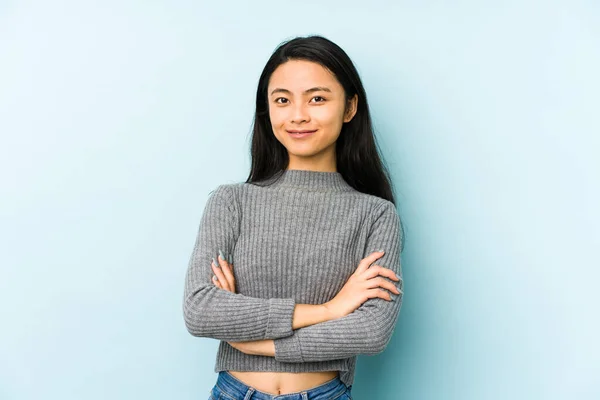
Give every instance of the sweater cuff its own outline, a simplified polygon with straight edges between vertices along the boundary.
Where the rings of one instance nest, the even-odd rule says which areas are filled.
[[[271,339],[289,336],[293,334],[292,324],[294,311],[296,303],[294,299],[290,298],[283,299],[281,298],[271,298],[269,301],[269,313],[265,339]]]
[[[275,360],[282,362],[292,362],[299,363],[304,362],[302,357],[300,339],[299,341],[298,333],[294,333],[293,335],[287,337],[276,339],[274,340],[275,352]]]

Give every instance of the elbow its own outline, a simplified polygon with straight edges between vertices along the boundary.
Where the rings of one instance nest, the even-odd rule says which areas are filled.
[[[367,355],[375,355],[383,353],[386,348],[389,341],[388,339],[381,337],[369,341],[368,345],[366,347],[364,354]]]
[[[185,318],[185,322],[186,328],[190,335],[194,336],[195,337],[206,337],[204,331],[197,326],[192,324],[186,319]]]
[[[371,355],[376,355],[384,352],[390,342],[394,332],[396,323],[398,319],[402,296],[402,295],[396,300],[397,308],[390,314],[389,312],[378,314],[373,320],[373,324],[367,333],[368,351],[366,354]]]
[[[192,336],[199,337],[212,337],[214,329],[214,319],[211,324],[211,318],[205,292],[206,287],[194,292],[187,292],[184,297],[182,308],[184,321],[187,330]]]
[[[383,353],[387,347],[391,340],[394,330],[393,325],[389,325],[382,329],[375,329],[371,330],[367,338],[368,345],[366,347],[366,355],[375,355]]]
[[[186,304],[183,308],[183,312],[184,322],[187,330],[192,336],[199,337],[208,337],[208,333],[207,328],[203,322],[203,318],[201,314],[196,310],[191,308]]]
[[[391,334],[387,336],[386,336],[382,342],[378,344],[378,345],[376,348],[377,354],[383,353],[386,349],[391,339]]]

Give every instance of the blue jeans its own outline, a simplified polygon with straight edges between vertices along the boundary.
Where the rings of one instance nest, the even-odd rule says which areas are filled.
[[[352,400],[351,393],[352,385],[347,386],[340,380],[338,376],[329,381],[315,387],[305,390],[297,392],[279,395],[275,395],[260,391],[252,387],[248,386],[236,378],[227,371],[219,371],[216,384],[211,390],[209,400]]]

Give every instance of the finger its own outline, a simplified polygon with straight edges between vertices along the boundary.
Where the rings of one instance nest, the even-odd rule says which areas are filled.
[[[372,278],[378,275],[384,276],[391,279],[395,281],[399,281],[402,279],[396,276],[394,271],[388,268],[387,268],[377,264],[373,265],[364,272],[362,276],[368,279]]]
[[[214,285],[222,289],[222,287],[219,281],[218,280],[217,276],[213,275],[213,276],[212,280]]]
[[[220,253],[218,257],[219,263],[231,289],[233,289],[235,280],[234,276],[228,262],[223,258],[222,257],[222,253]]]
[[[213,261],[211,265],[214,273],[218,277],[219,281],[223,288],[228,290],[229,285],[227,279],[223,273],[222,268],[220,268],[213,258]]]
[[[366,287],[369,288],[373,288],[378,287],[389,290],[390,291],[396,294],[400,294],[401,293],[401,289],[400,288],[396,286],[396,284],[387,280],[382,277],[374,277],[376,278],[368,279]]]
[[[385,252],[383,251],[377,251],[372,253],[363,259],[362,259],[357,268],[355,272],[355,273],[360,274],[368,269],[370,265],[378,259],[382,257]]]
[[[381,298],[390,301],[394,300],[393,299],[390,294],[390,293],[383,289],[379,288],[374,288],[376,289],[371,289],[367,291],[367,297],[370,298]]]

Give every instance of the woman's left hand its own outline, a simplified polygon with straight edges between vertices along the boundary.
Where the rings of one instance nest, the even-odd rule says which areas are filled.
[[[262,340],[239,342],[227,342],[233,347],[244,353],[254,355],[258,355],[269,356],[274,357],[275,353],[274,341],[271,339],[265,339],[267,340]]]

